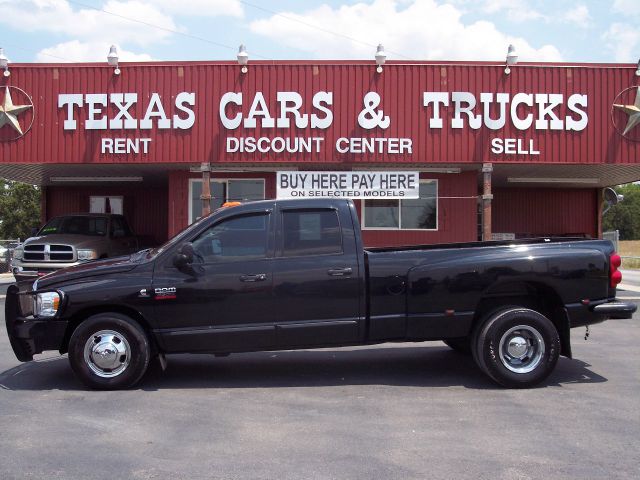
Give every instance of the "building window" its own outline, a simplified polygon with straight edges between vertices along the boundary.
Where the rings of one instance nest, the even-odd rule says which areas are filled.
[[[90,213],[110,213],[122,215],[123,213],[123,196],[90,196]]]
[[[263,200],[265,197],[265,179],[235,179],[229,180],[215,179],[210,181],[211,197],[210,201],[211,211],[221,207],[223,203],[230,201],[239,201],[243,202],[257,200]],[[202,193],[202,179],[190,179],[190,186],[189,209],[190,214],[189,219],[189,225],[202,215],[202,201],[200,197]]]
[[[416,199],[396,200],[379,199],[373,200],[364,200],[362,213],[363,219],[363,228],[372,229],[430,230],[437,230],[438,226],[438,184],[437,180],[420,180],[420,198]]]

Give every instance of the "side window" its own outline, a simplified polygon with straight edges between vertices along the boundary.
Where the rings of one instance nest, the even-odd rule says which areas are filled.
[[[124,237],[126,234],[123,224],[122,220],[120,218],[116,217],[112,217],[111,220],[111,231],[110,233],[112,237],[117,238]]]
[[[283,221],[283,236],[282,255],[286,257],[308,255],[339,254],[343,252],[341,231],[337,211],[333,210],[315,210],[297,211],[283,211],[282,217]]]
[[[269,214],[258,214],[234,217],[223,221],[211,227],[201,234],[193,242],[195,261],[208,263],[212,262],[242,260],[262,258],[267,256]]]
[[[133,236],[133,233],[130,228],[126,219],[124,217],[122,218],[121,218],[123,229],[125,233],[125,236],[130,237],[128,236]]]

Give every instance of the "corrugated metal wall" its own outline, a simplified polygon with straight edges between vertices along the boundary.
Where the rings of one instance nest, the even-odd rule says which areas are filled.
[[[477,240],[477,174],[473,172],[464,172],[460,174],[421,174],[421,179],[438,179],[438,231],[392,230],[363,230],[363,242],[367,247],[382,246],[407,245],[473,241]],[[356,201],[358,212],[361,218],[362,201]]]
[[[459,241],[472,241],[477,239],[477,209],[476,205],[477,185],[477,176],[475,172],[464,172],[460,174],[421,174],[422,179],[438,179],[439,200],[438,207],[438,231],[368,230],[363,230],[363,239],[366,246],[381,246],[411,244],[440,243]],[[170,237],[188,225],[188,214],[189,178],[202,178],[196,174],[185,172],[171,172],[169,186],[169,215]],[[265,198],[276,198],[275,174],[249,173],[214,173],[211,178],[265,178]],[[356,200],[357,211],[361,216],[361,202]]]
[[[166,211],[167,199],[167,187],[115,187],[46,187],[46,214],[48,219],[58,215],[89,212],[90,206],[90,196],[123,196],[123,212],[131,227],[138,236],[142,237],[143,243],[158,245],[167,240],[167,215]]]
[[[616,96],[625,89],[639,83],[632,66],[530,66],[519,64],[506,76],[502,66],[482,64],[463,65],[387,64],[382,74],[376,73],[373,65],[360,63],[328,64],[252,63],[244,76],[236,64],[187,63],[122,65],[122,75],[114,76],[110,67],[103,65],[12,65],[10,77],[0,77],[0,86],[9,85],[21,88],[34,98],[35,119],[32,130],[18,141],[0,143],[0,162],[92,163],[167,162],[257,163],[272,162],[301,164],[454,163],[486,162],[569,163],[636,163],[640,155],[640,142],[625,140],[615,132],[611,117],[626,122],[626,115],[611,108]],[[515,129],[510,119],[504,128],[494,131],[483,126],[477,130],[469,129],[467,116],[463,115],[465,126],[461,129],[451,129],[452,106],[440,108],[445,128],[428,128],[433,108],[423,106],[424,91],[473,92],[478,103],[474,113],[481,114],[480,93],[558,93],[564,95],[564,104],[554,110],[562,120],[569,114],[566,103],[569,96],[575,93],[588,95],[588,127],[582,131]],[[196,93],[195,125],[187,130],[160,130],[155,126],[150,130],[84,130],[88,107],[75,108],[78,130],[63,130],[67,109],[58,107],[58,93],[138,92],[138,103],[129,111],[138,119],[143,118],[152,92],[160,93],[167,116],[186,115],[174,106],[175,96],[182,91]],[[247,115],[256,92],[262,92],[273,117],[278,114],[277,91],[298,91],[304,99],[303,112],[313,113],[312,99],[315,92],[333,91],[333,123],[328,129],[266,128],[225,130],[219,118],[220,97],[226,92],[243,92],[243,108],[228,106],[230,117],[241,111]],[[248,153],[224,153],[228,136],[324,137],[322,152],[300,154]],[[413,139],[413,153],[404,155],[380,153],[342,154],[336,152],[335,143],[339,137],[407,137]],[[357,123],[358,114],[364,109],[363,96],[368,91],[378,92],[382,98],[381,108],[392,121],[387,129],[364,130]],[[105,136],[126,138],[151,137],[152,141],[149,154],[101,154],[100,141]],[[496,137],[533,140],[540,155],[496,155],[490,152],[491,139]],[[102,111],[112,118],[118,111],[111,104]],[[520,106],[520,115],[538,111]],[[499,112],[495,104],[491,114],[495,118]]]
[[[598,214],[597,189],[558,189],[507,188],[495,190],[492,208],[492,224],[493,232],[500,233],[514,233],[519,236],[568,235],[572,234],[587,235],[596,238],[598,236],[596,219]]]

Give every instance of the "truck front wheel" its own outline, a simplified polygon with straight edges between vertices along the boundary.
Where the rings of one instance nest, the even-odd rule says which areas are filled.
[[[560,353],[560,340],[557,330],[551,321],[543,315],[531,309],[519,307],[510,307],[504,310],[493,313],[481,324],[472,341],[474,357],[479,367],[496,382],[508,388],[527,388],[538,384],[547,378],[555,367]]]
[[[138,382],[147,370],[150,357],[150,350],[149,341],[146,334],[139,324],[132,319],[123,315],[115,313],[101,313],[90,317],[79,325],[72,334],[69,344],[69,361],[74,372],[87,387],[107,390],[129,388]]]

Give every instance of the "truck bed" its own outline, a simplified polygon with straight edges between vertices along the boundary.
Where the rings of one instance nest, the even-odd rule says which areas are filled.
[[[492,302],[520,304],[526,298],[541,298],[544,305],[536,305],[541,309],[567,308],[578,313],[583,309],[582,300],[602,301],[615,296],[615,289],[608,288],[608,259],[613,250],[609,241],[568,238],[539,238],[513,241],[497,241],[399,247],[369,248],[364,251],[368,270],[370,339],[395,337],[417,340],[463,337],[469,334],[475,317]],[[579,322],[580,315],[574,315],[575,327]]]

